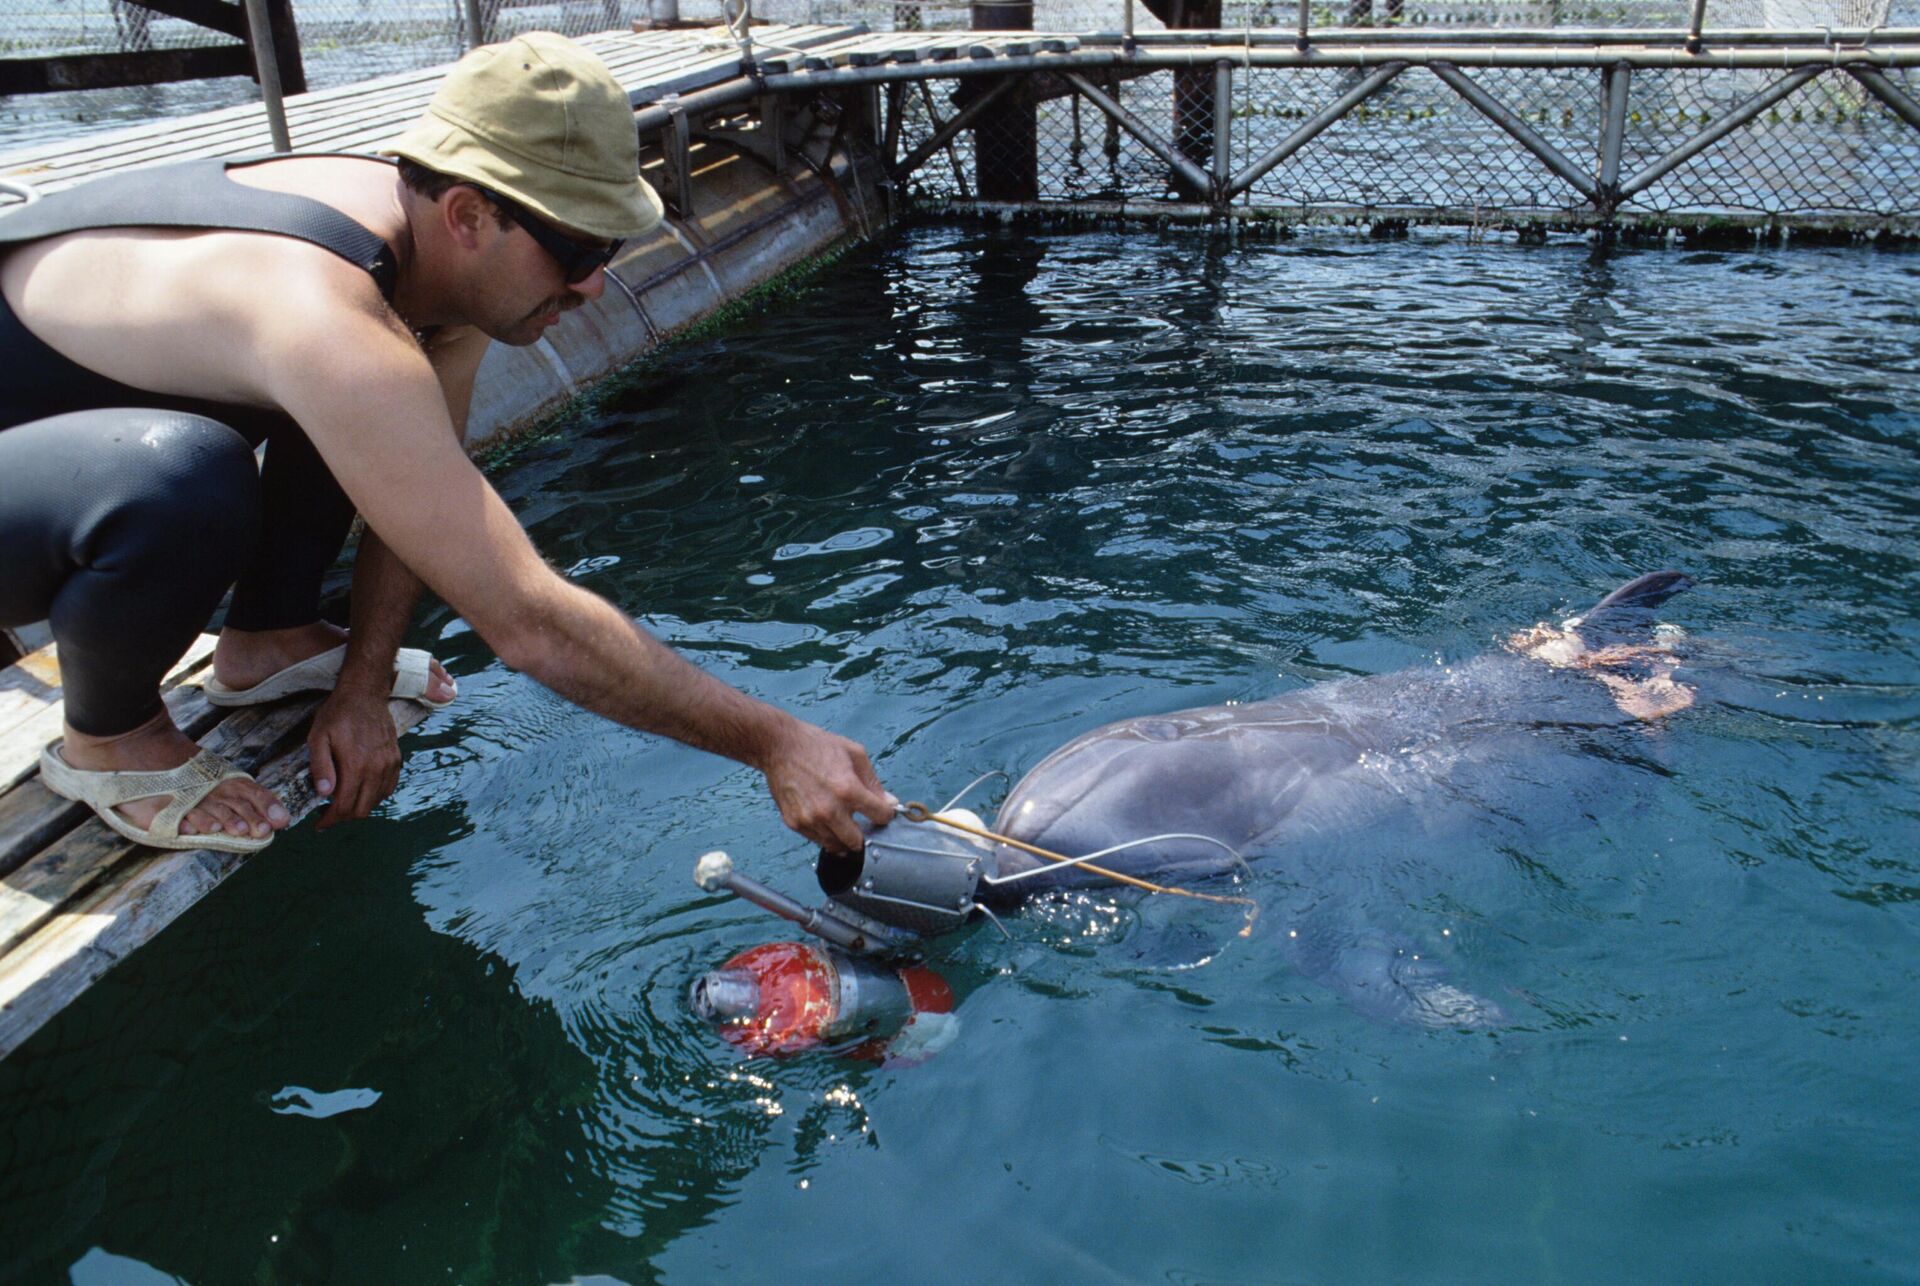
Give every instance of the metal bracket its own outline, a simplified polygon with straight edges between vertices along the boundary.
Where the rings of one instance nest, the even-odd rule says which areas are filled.
[[[691,128],[684,107],[675,96],[671,96],[661,101],[668,114],[668,123],[661,131],[660,139],[670,192],[677,212],[683,219],[693,219],[693,204],[690,165]]]

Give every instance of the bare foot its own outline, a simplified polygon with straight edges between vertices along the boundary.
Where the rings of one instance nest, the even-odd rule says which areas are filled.
[[[116,737],[96,737],[67,728],[60,754],[74,768],[89,771],[162,771],[177,767],[192,758],[201,748],[173,724],[164,710],[147,723]],[[238,837],[265,838],[291,823],[291,815],[276,795],[251,780],[233,779],[221,783],[181,820],[180,832],[185,835],[227,834]],[[130,801],[114,810],[138,827],[146,830],[169,801],[165,795]]]
[[[245,631],[229,628],[222,630],[215,649],[212,669],[217,680],[235,691],[253,687],[290,666],[337,647],[348,639],[348,631],[322,620],[305,626],[279,630]],[[426,699],[436,703],[451,700],[456,694],[456,685],[436,658],[430,661]]]

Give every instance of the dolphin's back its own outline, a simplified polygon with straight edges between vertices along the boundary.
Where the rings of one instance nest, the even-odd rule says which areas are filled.
[[[1118,845],[1169,835],[1204,836],[1216,843],[1187,839],[1160,840],[1113,854],[1098,864],[1130,874],[1211,873],[1232,867],[1284,819],[1306,810],[1354,771],[1368,751],[1366,739],[1317,703],[1284,699],[1247,706],[1212,707],[1120,722],[1090,731],[1057,750],[1022,779],[1000,811],[997,827],[1003,834],[1064,855],[1082,857]],[[1002,870],[1030,868],[1041,860],[1003,847]],[[1066,873],[1052,883],[1086,883]]]

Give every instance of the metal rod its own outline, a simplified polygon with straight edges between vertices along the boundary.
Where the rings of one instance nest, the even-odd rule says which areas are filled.
[[[953,135],[949,133],[948,141],[945,145],[945,153],[949,160],[956,187],[964,197],[969,195],[962,168],[957,154],[952,147],[950,141]],[[941,126],[940,118],[936,109],[928,82],[921,80],[919,84],[923,105],[931,122],[937,127]],[[915,168],[926,158],[915,162]],[[902,173],[912,173],[910,169]]]
[[[1406,45],[1577,45],[1588,46],[1635,45],[1679,47],[1687,34],[1680,28],[1527,28],[1493,27],[1321,28],[1311,36],[1315,49],[1360,44],[1379,46]],[[1910,44],[1920,40],[1920,27],[1898,28],[1838,27],[1784,28],[1728,28],[1716,30],[1716,51],[1731,45],[1825,45],[1829,39],[1841,46]],[[1173,29],[1137,35],[1140,48],[1221,44],[1220,29]],[[1296,46],[1297,31],[1259,27],[1231,32],[1234,47]],[[1120,43],[1117,33],[1099,32],[1076,34],[1082,48]]]
[[[896,178],[904,177],[916,170],[936,151],[942,148],[1012,89],[1017,82],[1009,77],[972,101],[952,118],[942,125],[934,112],[930,94],[925,105],[930,117],[937,127],[933,135],[910,153],[892,172]]]
[[[1158,136],[1117,102],[1077,72],[1064,72],[1064,78],[1124,129],[1165,163],[1194,190],[1203,192],[1212,189],[1207,175]]]
[[[835,945],[856,953],[869,953],[876,945],[868,935],[817,909],[807,907],[733,869],[724,852],[705,855],[696,868],[695,882],[706,892],[727,891]]]
[[[1123,0],[1123,24],[1122,33],[1123,43],[1130,48],[1135,43],[1135,31],[1134,0]]]
[[[1615,201],[1624,142],[1624,130],[1627,117],[1631,69],[1624,65],[1615,65],[1602,71],[1603,124],[1600,145],[1598,187],[1607,201]]]
[[[480,0],[465,0],[463,4],[467,27],[469,50],[485,43],[484,24]]]
[[[1297,31],[1294,43],[1295,50],[1304,54],[1309,48],[1310,0],[1299,0]]]
[[[245,0],[248,36],[274,149],[278,152],[291,152],[291,141],[286,118],[277,57],[266,0]]]
[[[681,104],[690,115],[701,116],[734,107],[765,91],[809,93],[837,86],[1028,72],[1066,73],[1123,68],[1136,71],[1211,65],[1225,58],[1243,66],[1270,68],[1375,68],[1395,60],[1417,65],[1444,61],[1458,67],[1599,68],[1621,64],[1637,69],[1688,68],[1786,70],[1797,67],[1888,68],[1920,66],[1920,43],[1898,47],[1880,34],[1871,48],[1763,45],[1732,49],[1720,39],[1709,61],[1691,57],[1676,43],[1659,49],[1589,45],[1493,48],[1483,41],[1471,48],[1448,47],[1443,41],[1412,46],[1387,41],[1338,47],[1322,39],[1306,56],[1288,46],[1143,46],[1129,54],[1115,48],[1082,48],[1072,52],[842,68],[767,75],[760,87],[745,78],[682,96]],[[667,111],[655,103],[636,110],[636,128],[645,133],[667,124]]]
[[[1103,152],[1110,166],[1117,162],[1120,150],[1120,129],[1118,123],[1111,116],[1101,113],[1103,125]],[[1120,93],[1120,80],[1116,72],[1109,70],[1106,76],[1106,88],[1111,96],[1118,100]],[[1073,96],[1077,102],[1080,97],[1077,93]]]
[[[1379,68],[1336,100],[1324,107],[1227,184],[1222,196],[1224,201],[1245,192],[1256,182],[1319,134],[1343,117],[1357,105],[1373,95],[1407,68],[1407,62],[1391,62]]]
[[[1687,38],[1685,44],[1686,51],[1690,54],[1698,55],[1702,49],[1702,35],[1706,5],[1706,0],[1692,0]]]
[[[1158,223],[1209,224],[1227,218],[1257,227],[1282,227],[1293,221],[1330,221],[1364,224],[1385,222],[1569,231],[1604,227],[1613,222],[1660,229],[1707,226],[1765,229],[1783,225],[1846,232],[1858,222],[1845,216],[1798,216],[1761,212],[1714,211],[1685,214],[1626,210],[1612,220],[1591,209],[1536,208],[1492,210],[1485,206],[1431,205],[1365,205],[1329,202],[1307,204],[1234,206],[1224,210],[1203,203],[1148,200],[1040,200],[1016,202],[946,198],[929,207],[945,212],[978,214],[1001,219],[1023,216],[1064,223],[1134,219]]]
[[[1223,193],[1230,171],[1232,64],[1223,60],[1216,64],[1214,91],[1212,176],[1214,192]]]
[[[1114,48],[949,60],[930,64],[889,64],[766,74],[768,88],[810,92],[828,87],[890,80],[996,75],[1020,72],[1085,72],[1098,68],[1121,68],[1137,72],[1210,66],[1223,58],[1243,67],[1300,68],[1338,67],[1370,69],[1390,60],[1422,64],[1444,62],[1463,67],[1560,68],[1599,68],[1623,62],[1637,69],[1712,69],[1745,68],[1779,70],[1811,65],[1826,67],[1855,65],[1888,68],[1920,66],[1920,45],[1900,47],[1757,46],[1741,49],[1716,48],[1709,59],[1694,58],[1676,44],[1662,48],[1581,46],[1503,48],[1484,44],[1467,47],[1380,44],[1337,47],[1316,46],[1306,55],[1290,48],[1225,45],[1142,48],[1126,53]]]
[[[899,148],[903,124],[903,113],[906,90],[905,83],[896,83],[887,87],[886,108],[886,125],[882,148],[882,156],[890,172],[897,166],[899,158]]]
[[[1436,62],[1430,69],[1485,116],[1505,131],[1555,173],[1564,179],[1592,203],[1600,204],[1600,194],[1592,178],[1514,113],[1489,95],[1457,68],[1445,62]]]
[[[1848,66],[1844,69],[1858,80],[1886,106],[1898,116],[1916,129],[1920,129],[1920,104],[1892,82],[1881,72],[1870,68]]]
[[[1820,74],[1822,68],[1804,68],[1785,76],[1767,89],[1755,95],[1691,139],[1670,151],[1620,187],[1620,197],[1623,201],[1646,189],[1677,167],[1711,146]]]

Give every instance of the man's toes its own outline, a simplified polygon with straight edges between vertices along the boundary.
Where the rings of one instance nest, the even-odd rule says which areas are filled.
[[[231,809],[243,827],[243,831],[234,831],[229,827],[230,833],[251,835],[257,838],[265,836],[289,819],[287,811],[274,794],[254,783],[235,780],[227,783],[221,802]]]
[[[222,802],[210,797],[190,811],[183,820],[183,831],[190,822],[193,834],[213,834],[231,831],[231,826],[238,823],[237,814]]]
[[[457,694],[457,687],[452,678],[437,659],[430,659],[429,666],[428,697],[435,701],[443,701],[451,699]]]

